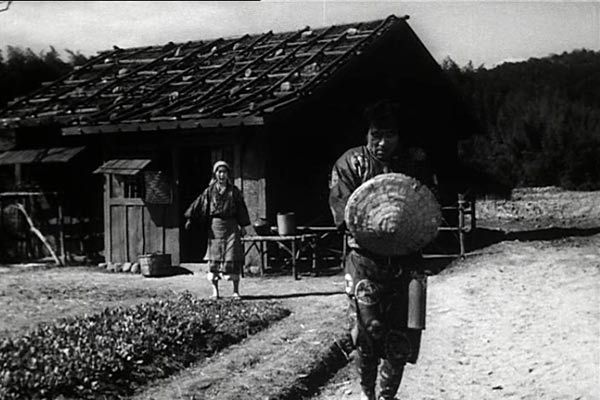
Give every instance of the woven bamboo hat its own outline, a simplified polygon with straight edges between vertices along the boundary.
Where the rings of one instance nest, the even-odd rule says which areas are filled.
[[[367,181],[355,190],[348,200],[345,210],[345,219],[347,227],[360,246],[374,253],[385,256],[396,256],[409,254],[418,251],[428,244],[436,237],[441,221],[441,208],[432,192],[424,185],[414,178],[398,173],[390,173],[377,176]]]

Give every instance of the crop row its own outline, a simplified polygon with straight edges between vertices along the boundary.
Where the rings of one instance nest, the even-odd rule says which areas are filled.
[[[90,316],[66,318],[51,324],[42,324],[25,335],[15,338],[7,338],[0,342],[0,399],[43,398],[52,398],[60,396],[79,398],[115,398],[131,394],[138,387],[154,379],[165,377],[197,361],[266,327],[270,323],[288,316],[289,311],[272,302],[216,301],[199,299],[188,292],[170,298],[146,303],[135,306],[110,308]]]

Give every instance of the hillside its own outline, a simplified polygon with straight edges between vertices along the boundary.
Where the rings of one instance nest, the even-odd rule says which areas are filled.
[[[576,190],[595,190],[600,188],[600,160],[597,156],[600,152],[600,93],[597,89],[600,85],[600,52],[578,50],[571,52],[514,63],[506,63],[489,70],[482,67],[475,68],[471,65],[461,68],[448,58],[443,64],[443,68],[462,93],[481,125],[482,132],[460,145],[461,158],[469,168],[483,172],[491,178],[511,188],[519,186],[548,186],[553,185]]]

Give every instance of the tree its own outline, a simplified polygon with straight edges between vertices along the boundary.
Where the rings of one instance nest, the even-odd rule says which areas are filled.
[[[523,62],[502,64],[492,69],[476,68],[470,63],[461,68],[449,58],[443,60],[442,67],[448,76],[462,92],[475,115],[488,130],[485,135],[472,138],[461,144],[461,157],[466,164],[512,186],[535,186],[558,185],[571,189],[600,189],[600,104],[600,52],[578,50],[573,52],[541,58],[532,58]]]
[[[43,82],[52,81],[57,79],[72,70],[75,65],[79,65],[86,62],[87,58],[78,52],[66,50],[69,55],[69,59],[67,62],[63,61],[54,47],[50,47],[50,51],[43,51],[36,55],[30,48],[24,49],[14,46],[8,46],[6,59],[0,51],[0,108],[5,107],[9,101],[19,96],[25,95],[35,90],[41,86]]]

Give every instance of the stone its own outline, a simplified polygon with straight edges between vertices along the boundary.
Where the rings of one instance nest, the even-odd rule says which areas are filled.
[[[137,263],[133,263],[130,270],[131,273],[138,274],[140,273],[140,264],[136,262]]]
[[[251,265],[247,267],[247,271],[252,275],[259,275],[260,273],[260,268],[259,266]]]
[[[123,263],[121,270],[123,272],[128,272],[130,271],[132,267],[132,263],[130,262],[125,262],[127,263]]]

